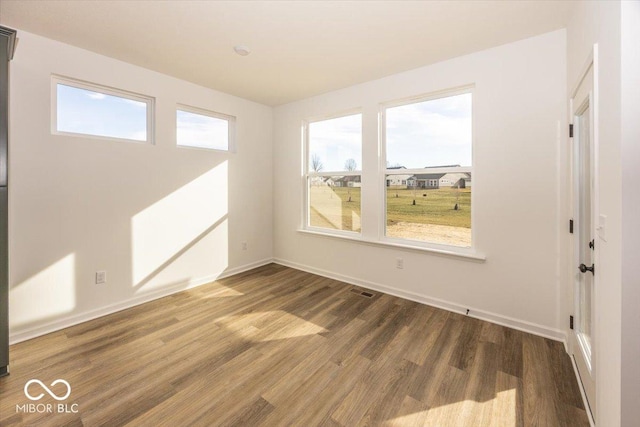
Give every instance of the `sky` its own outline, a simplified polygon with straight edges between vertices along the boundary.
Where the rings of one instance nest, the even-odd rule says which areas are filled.
[[[130,139],[138,141],[147,141],[147,128],[146,124],[147,108],[146,103],[69,86],[57,84],[57,131],[104,136],[109,137]]]
[[[408,168],[418,168],[449,165],[471,166],[472,130],[472,94],[462,94],[454,96],[389,108],[386,111],[387,146],[386,155],[387,164],[404,166]],[[309,123],[309,170],[313,170],[311,163],[312,156],[316,155],[322,164],[324,172],[345,170],[345,161],[350,158],[356,159],[358,171],[362,168],[361,154],[362,146],[362,114],[356,114],[339,118]]]
[[[471,129],[471,93],[394,107],[386,109],[386,159],[388,165],[421,168],[429,166],[457,165],[471,166]],[[57,109],[57,130],[61,131],[145,141],[147,137],[146,119],[148,105],[142,102],[58,84]],[[357,171],[362,169],[362,114],[356,114],[337,118],[309,123],[309,169],[313,170],[311,160],[315,155],[320,161],[323,172],[346,170],[346,160],[354,159]],[[228,150],[228,121],[179,110],[177,114],[177,136],[179,145]]]
[[[361,170],[362,166],[362,157],[361,153],[362,139],[362,114],[356,114],[332,119],[309,123],[309,160],[310,158],[309,170],[313,170],[311,160],[314,155],[318,157],[322,165],[322,169],[317,172],[342,171],[346,170],[345,164],[348,159],[354,159],[356,164],[356,170]]]
[[[177,110],[177,145],[183,145],[204,148],[224,150],[228,150],[228,121],[221,119],[194,113],[188,112],[181,110]]]
[[[139,141],[147,141],[147,103],[64,85],[58,83],[57,90],[57,130],[59,131],[128,139]],[[228,150],[228,121],[221,119],[180,110],[176,111],[177,132],[177,144],[181,145],[224,150]]]
[[[471,93],[459,95],[416,103],[386,109],[386,122],[387,138],[386,161],[392,165],[400,165],[409,168],[421,168],[431,166],[458,165],[463,166],[471,166],[472,151]]]

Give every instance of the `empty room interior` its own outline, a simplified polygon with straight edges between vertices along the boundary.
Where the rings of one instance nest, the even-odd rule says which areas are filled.
[[[0,1],[0,425],[5,426],[624,426],[640,425],[640,152],[640,1]]]

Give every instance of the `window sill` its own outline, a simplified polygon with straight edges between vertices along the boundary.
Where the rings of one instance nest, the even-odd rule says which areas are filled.
[[[475,252],[459,251],[455,249],[440,249],[407,244],[374,240],[370,240],[355,236],[348,236],[340,234],[335,234],[328,232],[323,232],[305,229],[298,229],[298,233],[321,237],[338,239],[350,241],[374,246],[396,248],[401,249],[428,253],[445,256],[458,258],[462,258],[473,261],[484,262],[486,261],[486,255]]]

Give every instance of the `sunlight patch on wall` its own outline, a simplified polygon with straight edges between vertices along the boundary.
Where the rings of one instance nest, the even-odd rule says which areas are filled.
[[[75,254],[72,253],[63,258],[21,283],[11,288],[9,298],[9,316],[11,328],[23,326],[37,321],[55,317],[72,311],[76,306]]]
[[[221,271],[227,266],[228,254],[228,243],[226,239],[226,216],[228,212],[228,165],[225,161],[132,217],[132,261],[133,285],[137,285],[171,265],[187,251],[220,225],[225,224],[224,241],[217,248],[216,259],[223,259],[225,264]]]
[[[185,289],[202,284],[204,279],[207,282],[216,280],[228,267],[228,221],[226,217],[205,232],[203,237],[187,245],[185,249],[179,251],[177,255],[172,257],[158,268],[149,276],[139,283],[135,288],[136,293],[148,292],[169,287],[178,286]]]

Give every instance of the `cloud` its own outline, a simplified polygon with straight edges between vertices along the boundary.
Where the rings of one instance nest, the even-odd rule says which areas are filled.
[[[391,108],[387,110],[387,161],[412,168],[452,164],[471,165],[471,143],[472,134],[471,111],[471,94],[466,94]]]
[[[105,99],[107,95],[100,93],[95,92],[91,92],[87,91],[87,96],[92,99],[99,100]]]
[[[177,132],[178,144],[183,145],[225,150],[228,149],[228,139],[229,125],[226,120],[180,111],[178,111],[177,120]]]
[[[344,170],[345,161],[348,159],[355,159],[358,168],[361,168],[362,126],[362,118],[361,114],[348,116],[316,122],[310,123],[310,139],[309,143],[310,157],[316,155],[322,160],[325,171],[337,171]]]

